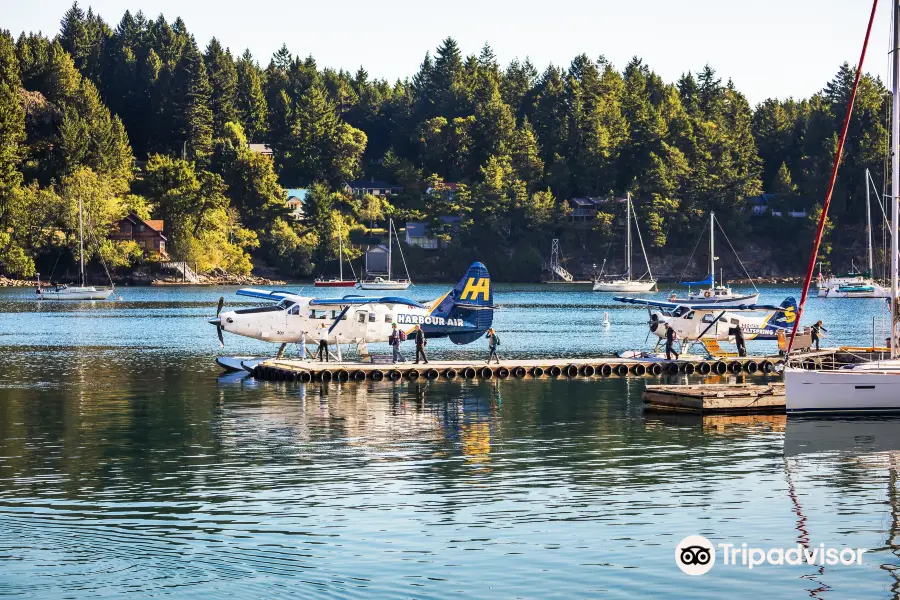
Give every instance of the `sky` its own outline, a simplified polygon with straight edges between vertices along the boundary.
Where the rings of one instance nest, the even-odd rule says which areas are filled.
[[[202,47],[214,36],[237,55],[248,47],[263,67],[283,42],[294,55],[313,55],[319,66],[354,70],[363,65],[372,77],[392,80],[413,76],[425,55],[449,35],[457,39],[464,54],[476,54],[488,41],[503,66],[512,59],[529,57],[540,72],[549,64],[567,66],[575,55],[584,53],[593,58],[603,55],[620,69],[636,55],[667,81],[675,81],[683,73],[710,64],[724,81],[730,78],[753,105],[770,97],[806,97],[820,90],[843,62],[857,63],[871,6],[867,0],[760,0],[740,2],[736,0],[517,0],[459,0],[441,3],[406,0],[316,0],[94,0],[79,3],[86,10],[90,5],[114,28],[126,9],[153,17],[162,13],[170,23],[179,15]],[[55,36],[62,15],[71,5],[71,0],[0,0],[1,26],[17,36],[22,31],[39,31]],[[882,0],[879,6],[865,69],[887,80],[890,3]]]

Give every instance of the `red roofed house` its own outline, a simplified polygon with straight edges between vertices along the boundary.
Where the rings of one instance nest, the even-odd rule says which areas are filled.
[[[163,258],[167,258],[166,245],[167,238],[163,234],[164,224],[163,220],[146,220],[142,219],[134,213],[131,213],[118,222],[117,226],[110,235],[110,239],[120,241],[134,240],[144,251],[144,255],[157,253]]]

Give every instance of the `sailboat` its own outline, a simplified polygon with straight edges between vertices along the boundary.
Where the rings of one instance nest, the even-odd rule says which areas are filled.
[[[79,199],[79,286],[70,286],[63,284],[47,288],[42,287],[38,274],[36,293],[39,299],[54,300],[106,300],[114,291],[114,285],[110,280],[111,288],[99,288],[85,285],[84,254],[83,223],[83,208],[81,198]]]
[[[755,294],[735,294],[731,287],[726,284],[720,274],[720,283],[716,286],[715,275],[715,262],[717,258],[715,252],[715,240],[714,229],[717,222],[714,212],[710,212],[709,222],[710,226],[710,275],[703,281],[681,282],[682,285],[695,286],[710,286],[693,292],[689,289],[686,297],[680,299],[674,292],[669,299],[671,302],[695,305],[705,305],[727,307],[754,304],[758,303],[759,295],[758,289]]]
[[[876,282],[872,277],[874,270],[870,195],[871,177],[867,168],[866,173],[866,204],[868,255],[868,270],[864,273],[859,273],[851,261],[852,270],[849,274],[824,277],[821,272],[821,262],[819,266],[820,270],[817,280],[818,297],[823,298],[886,298],[890,297],[889,291]]]
[[[342,267],[343,261],[342,239],[341,230],[341,224],[339,220],[338,224],[337,235],[339,243],[339,276],[336,280],[335,278],[327,279],[320,278],[315,280],[314,287],[327,287],[331,288],[338,287],[355,287],[357,283],[355,276],[353,280],[344,280]],[[352,271],[352,264],[350,264],[351,268]]]
[[[593,285],[593,291],[602,292],[620,292],[639,293],[652,291],[655,287],[657,282],[653,277],[637,223],[636,213],[634,217],[638,237],[647,269],[648,279],[643,279],[643,275],[637,279],[632,278],[632,252],[631,219],[634,212],[630,192],[626,197],[626,247],[625,254],[626,276],[622,278],[607,280],[597,279]]]
[[[891,173],[891,241],[890,336],[887,360],[875,360],[830,371],[807,370],[790,364],[784,371],[787,413],[855,413],[900,411],[900,371],[898,327],[898,245],[900,218],[897,193],[900,188],[900,153],[894,151],[890,153]],[[892,0],[893,38],[890,53],[892,60],[892,108],[891,139],[896,149],[900,135],[900,0]],[[835,162],[841,157],[839,152]]]
[[[402,248],[392,218],[389,221],[389,230],[387,267],[386,278],[378,273],[374,273],[369,270],[367,265],[367,279],[359,283],[360,289],[367,290],[406,290],[411,284],[408,271],[402,252]],[[406,279],[396,280],[392,279],[392,243],[394,237],[396,237],[401,256],[406,272]]]

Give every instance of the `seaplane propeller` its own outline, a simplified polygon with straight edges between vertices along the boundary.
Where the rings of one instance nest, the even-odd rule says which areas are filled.
[[[216,316],[214,319],[210,319],[210,323],[215,324],[219,341],[221,347],[225,347],[224,346],[223,330],[221,324],[220,314],[223,308],[224,302],[224,297],[220,297],[217,307]]]

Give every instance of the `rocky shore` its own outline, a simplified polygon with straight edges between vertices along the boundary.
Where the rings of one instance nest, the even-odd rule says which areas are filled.
[[[4,276],[0,276],[0,287],[32,287],[36,284],[31,280],[23,280],[11,279]]]

